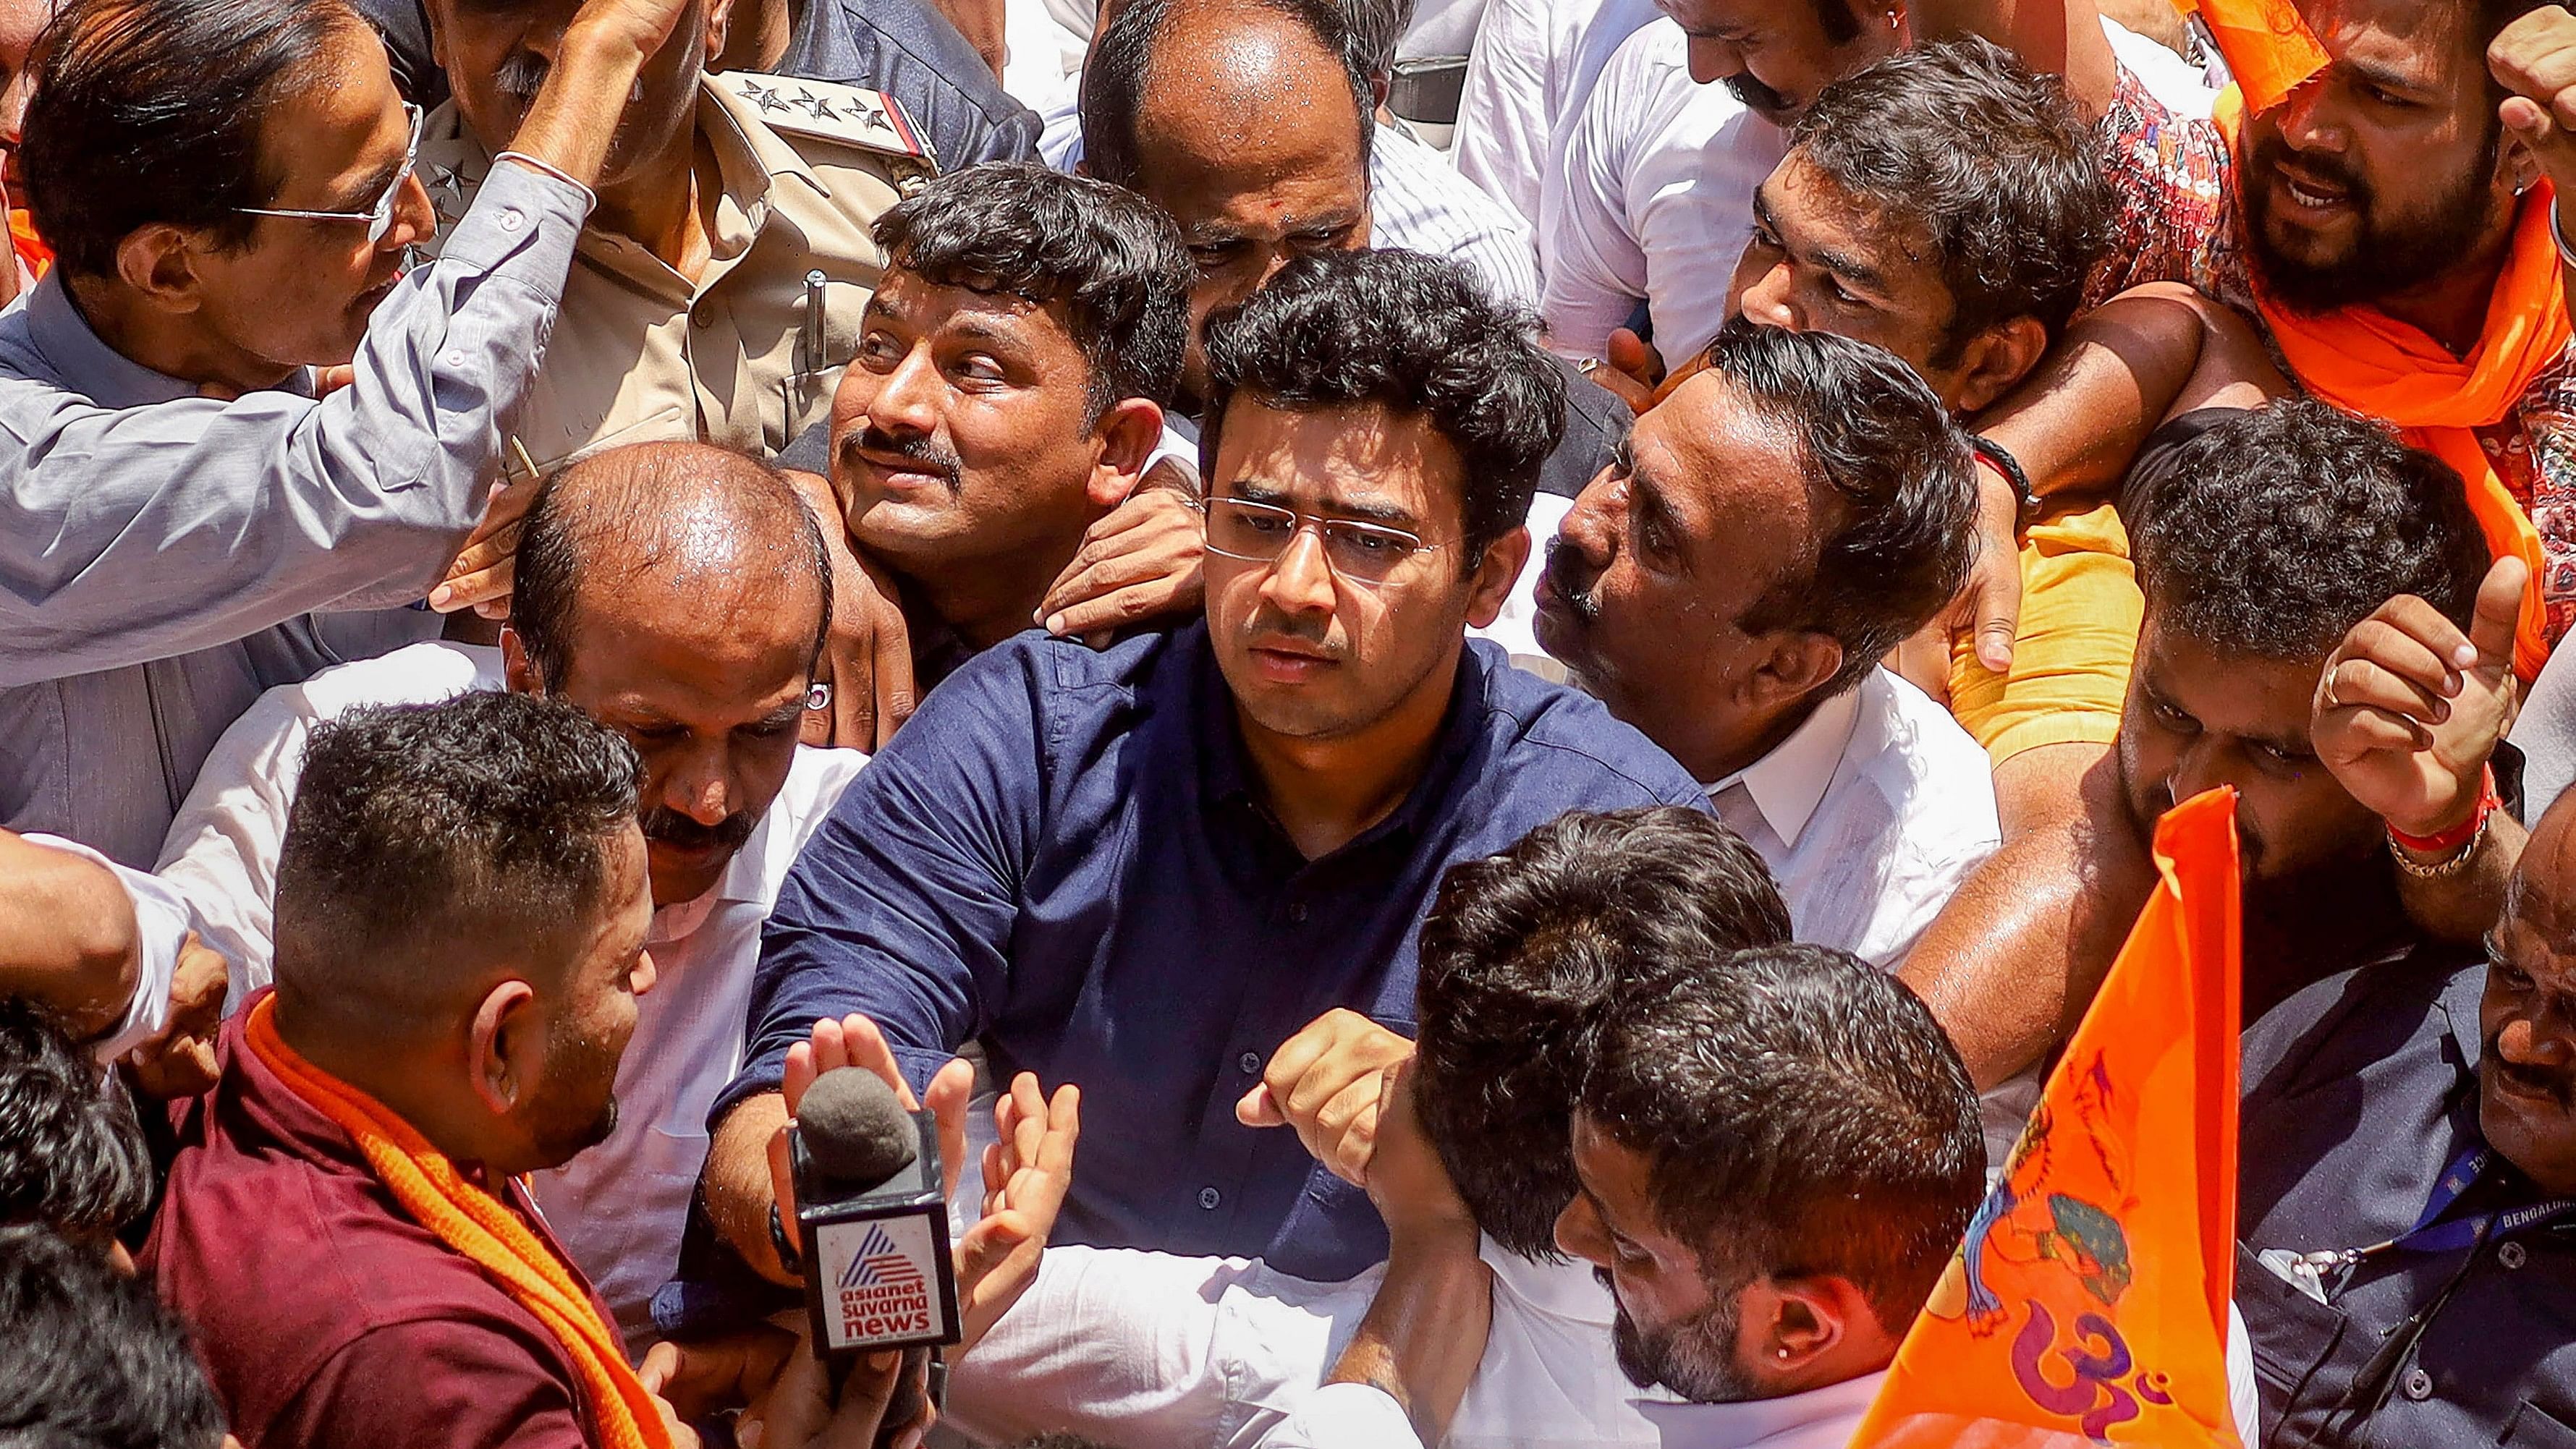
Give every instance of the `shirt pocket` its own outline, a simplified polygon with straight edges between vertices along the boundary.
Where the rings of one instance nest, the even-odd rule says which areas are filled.
[[[2312,1373],[2330,1357],[2350,1323],[2344,1314],[2328,1304],[2320,1302],[2278,1277],[2241,1242],[2236,1247],[2236,1300],[2248,1327],[2249,1347],[2268,1411],[2310,1383]]]

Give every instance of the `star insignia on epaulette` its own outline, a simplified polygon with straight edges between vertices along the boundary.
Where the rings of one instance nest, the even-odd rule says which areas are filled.
[[[464,191],[462,175],[453,167],[434,163],[429,167],[431,178],[428,187],[432,194],[434,208],[443,222],[461,216],[464,210]]]
[[[819,97],[800,87],[799,93],[793,98],[797,103],[806,107],[816,119],[836,120],[843,119],[826,97]]]
[[[745,97],[755,103],[764,114],[785,112],[790,108],[777,90],[762,86],[755,82],[745,81],[743,88]]]

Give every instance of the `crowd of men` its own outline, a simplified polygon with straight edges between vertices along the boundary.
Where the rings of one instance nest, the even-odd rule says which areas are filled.
[[[2241,1442],[2285,1446],[2576,1445],[2576,803],[2576,381],[2576,256],[2554,190],[2576,182],[2576,15],[2528,0],[2297,0],[2325,62],[2272,102],[2161,0],[1083,0],[0,0],[0,173],[12,219],[0,314],[0,1442],[107,1449],[641,1449],[898,1445],[1814,1449],[1848,1443],[2155,885],[2154,829],[2183,800],[2233,786],[2243,861],[2241,1170],[2229,1374]],[[960,1343],[828,1367],[812,1345],[791,1133],[819,1078],[855,1067],[924,1118],[945,1168]]]

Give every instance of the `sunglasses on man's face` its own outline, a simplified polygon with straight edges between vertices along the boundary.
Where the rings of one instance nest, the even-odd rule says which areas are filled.
[[[395,208],[405,181],[413,174],[422,137],[424,114],[418,106],[406,102],[404,108],[410,124],[409,141],[403,161],[371,208],[365,211],[336,211],[241,207],[234,210],[240,214],[295,219],[364,223],[367,228],[366,238],[370,246],[382,240],[390,229]]]

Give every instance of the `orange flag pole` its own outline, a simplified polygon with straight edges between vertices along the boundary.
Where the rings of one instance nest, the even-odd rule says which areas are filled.
[[[2159,885],[2055,1070],[2007,1169],[1974,1218],[1965,1243],[1905,1340],[1852,1449],[2071,1449],[2124,1443],[2178,1449],[2237,1447],[2223,1351],[2234,1260],[2241,917],[2234,790],[2221,787],[2167,812],[2154,835]]]
[[[2248,114],[2269,110],[2325,67],[2329,59],[2291,0],[2172,0],[2184,16],[2197,18],[2223,57],[2244,96]]]

